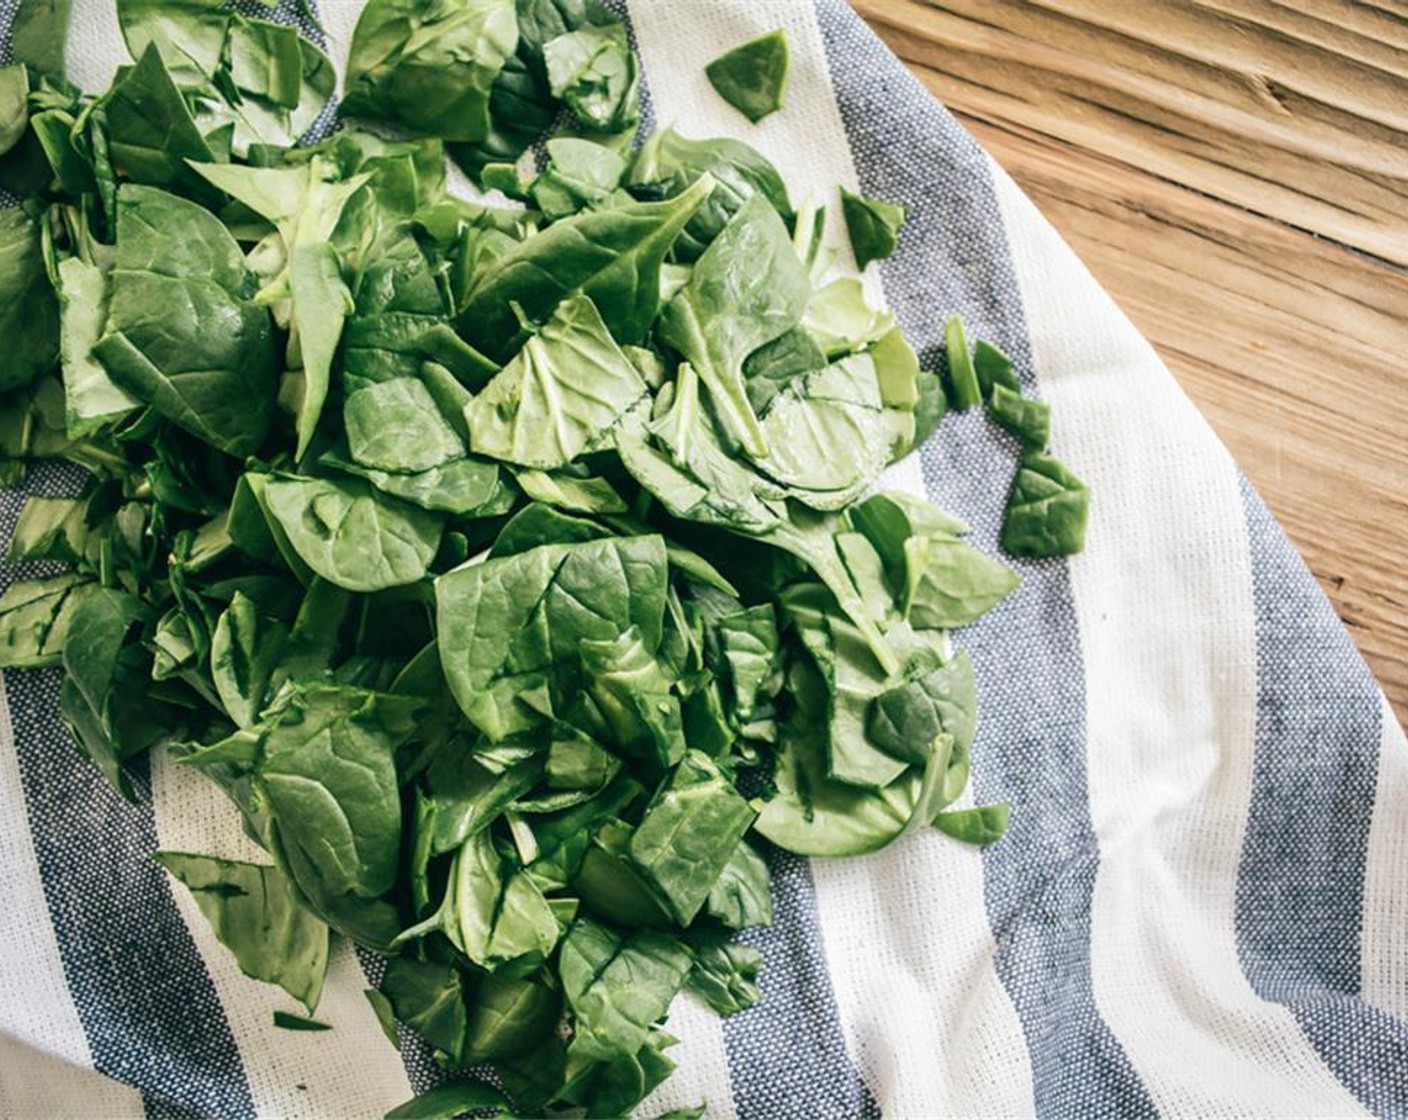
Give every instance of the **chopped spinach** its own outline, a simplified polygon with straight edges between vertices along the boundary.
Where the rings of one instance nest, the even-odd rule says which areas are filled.
[[[331,61],[294,29],[209,0],[115,0],[132,63],[97,97],[62,80],[66,0],[23,0],[13,26],[16,64],[0,68],[0,181],[22,204],[0,211],[0,484],[15,484],[32,461],[67,460],[90,476],[71,496],[28,498],[7,545],[7,563],[59,564],[68,570],[10,582],[0,598],[0,668],[63,667],[59,714],[79,750],[129,799],[138,795],[128,765],[155,748],[217,784],[265,856],[254,863],[160,852],[241,969],[316,1011],[334,932],[387,959],[371,1003],[389,1039],[414,1030],[455,1077],[390,1116],[629,1114],[674,1069],[665,1018],[682,990],[729,1016],[757,1002],[762,957],[733,934],[773,920],[765,842],[808,857],[871,852],[929,824],[974,845],[1000,838],[1009,806],[948,810],[966,788],[978,712],[973,664],[950,635],[1001,603],[1019,577],[966,541],[967,525],[917,498],[877,489],[884,470],[934,434],[947,408],[980,404],[1025,444],[1002,535],[1009,553],[1064,556],[1082,545],[1088,492],[1047,454],[1048,408],[1024,397],[1011,360],[948,321],[948,388],[823,240],[828,208],[813,199],[794,208],[780,170],[746,143],[659,131],[640,137],[640,74],[623,19],[597,0],[369,0],[355,29],[342,109],[402,138],[349,127],[318,143],[301,142],[335,87]],[[781,106],[789,70],[786,37],[775,31],[711,63],[707,77],[753,121]],[[893,252],[904,209],[843,191],[841,208],[860,267]],[[448,194],[446,156],[515,202],[502,208]],[[326,1023],[278,1010],[274,1028],[318,1032]],[[536,175],[519,158],[557,123]]]
[[[895,250],[899,231],[908,215],[904,206],[878,199],[866,197],[841,189],[842,210],[857,266],[863,270],[873,261],[889,257]]]

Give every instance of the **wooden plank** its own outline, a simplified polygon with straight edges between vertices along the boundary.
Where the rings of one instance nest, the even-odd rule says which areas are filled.
[[[904,0],[862,0],[859,9],[1024,187],[1154,344],[1268,501],[1349,626],[1401,717],[1408,718],[1408,396],[1408,271],[1393,263],[1396,242],[1408,243],[1408,203],[1364,226],[1366,194],[1354,195],[1357,226],[1333,193],[1356,158],[1373,156],[1358,147],[1374,127],[1401,128],[1408,111],[1408,57],[1393,41],[1408,42],[1408,8],[1308,0],[1293,7],[1268,0],[1215,0],[1198,4],[1161,0],[1132,7],[1082,0],[1052,3],[921,6]],[[1307,43],[1298,88],[1329,96],[1366,67],[1398,84],[1397,105],[1362,97],[1357,103],[1369,122],[1338,124],[1339,163],[1313,147],[1332,141],[1327,125],[1291,152],[1268,153],[1253,129],[1244,133],[1242,161],[1292,159],[1284,190],[1308,200],[1290,210],[1276,197],[1248,207],[1228,169],[1190,158],[1186,135],[1199,132],[1206,106],[1183,107],[1183,141],[1098,103],[1130,88],[1129,75],[1162,75],[1169,88],[1148,98],[1177,104],[1180,92],[1169,77],[1192,55],[1216,69],[1219,50],[1226,50],[1224,70],[1262,62],[1259,73],[1291,66],[1289,45]],[[1000,41],[1002,65],[986,67],[952,60],[975,43],[986,43],[990,62]],[[1205,128],[1211,142],[1233,148],[1233,118],[1213,113]],[[1221,90],[1243,111],[1274,119],[1279,101],[1253,106],[1234,84]],[[1109,47],[1112,32],[1144,43],[1148,57],[1133,62]],[[1040,60],[1017,83],[1011,72],[1027,36],[1046,36],[1027,50]],[[1252,28],[1234,49],[1217,38],[1227,19]],[[1078,83],[1083,65],[1090,74],[1082,110],[1061,90]],[[1332,57],[1352,54],[1344,73],[1337,78]],[[1098,62],[1088,64],[1075,52],[1098,49]],[[1372,242],[1384,260],[1356,251]],[[1167,144],[1163,162],[1143,158]],[[1176,31],[1197,48],[1171,41]]]
[[[1017,121],[1041,133],[1185,185],[1397,263],[1408,262],[1408,9],[1314,0],[1292,6],[1267,0],[1148,0],[1135,4],[1079,0],[950,0],[926,5],[909,0],[858,0],[857,8],[906,61],[921,69],[946,102],[981,119]]]

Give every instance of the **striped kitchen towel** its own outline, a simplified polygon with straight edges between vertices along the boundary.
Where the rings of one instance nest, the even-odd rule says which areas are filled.
[[[972,798],[1015,804],[1008,838],[982,854],[928,830],[866,859],[772,861],[777,924],[749,937],[765,956],[760,1005],[725,1022],[683,998],[669,1017],[680,1068],[641,1115],[707,1100],[714,1118],[1013,1116],[1408,1116],[1408,747],[1379,690],[1305,566],[1169,372],[1026,198],[839,0],[633,0],[628,12],[644,62],[650,115],[696,136],[737,134],[779,164],[800,198],[841,185],[905,204],[912,211],[895,256],[866,277],[923,353],[941,345],[943,318],[953,311],[1015,358],[1026,389],[1054,405],[1053,446],[1095,494],[1086,553],[1072,560],[1021,563],[1021,590],[958,638],[974,657],[981,707]],[[156,759],[138,769],[139,803],[127,805],[71,746],[57,719],[58,671],[5,674],[0,710],[0,1117],[375,1117],[434,1080],[435,1068],[422,1050],[389,1048],[362,993],[374,964],[341,950],[318,1015],[336,1029],[315,1035],[274,1030],[275,991],[242,976],[188,898],[149,858],[158,847],[252,858],[234,811],[205,779]],[[994,549],[1014,450],[974,409],[956,417],[894,479],[966,518],[979,545]],[[752,127],[708,88],[702,66],[726,48],[783,25],[795,67],[787,109]],[[69,72],[86,89],[104,89],[123,52],[110,0],[75,0]],[[329,53],[344,57],[359,3],[322,4]],[[62,471],[34,472],[29,492],[54,493],[74,484]],[[0,493],[0,540],[8,539],[23,495]],[[14,2],[0,0],[0,62]]]

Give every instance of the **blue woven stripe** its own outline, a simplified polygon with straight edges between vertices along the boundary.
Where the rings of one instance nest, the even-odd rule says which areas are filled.
[[[763,998],[751,1009],[723,1021],[723,1032],[736,1111],[741,1120],[782,1120],[786,1118],[878,1118],[881,1114],[872,1094],[857,1073],[847,1053],[828,970],[810,866],[806,860],[769,846],[768,854],[774,910],[774,925],[746,932],[740,939],[757,949],[764,959],[758,982]]]
[[[68,985],[97,1070],[141,1089],[151,1114],[251,1117],[254,1110],[241,1059],[212,982],[172,898],[170,881],[150,857],[158,845],[145,762],[132,766],[138,804],[125,803],[92,763],[79,754],[57,717],[61,670],[6,672],[5,680],[28,817],[45,896]],[[71,468],[47,467],[34,470],[23,492],[0,491],[0,540],[8,541],[26,493],[69,493],[80,473]],[[0,590],[20,574],[13,567],[0,565]]]
[[[1016,806],[1007,838],[985,854],[985,899],[997,943],[997,971],[1017,1009],[1030,1051],[1036,1110],[1043,1116],[1139,1116],[1153,1113],[1151,1101],[1121,1046],[1095,1006],[1090,969],[1090,905],[1099,858],[1087,797],[1083,669],[1079,633],[1064,562],[1018,563],[1024,583],[998,610],[957,636],[975,660],[981,718],[974,750],[974,794],[979,803],[1007,799]],[[837,94],[863,191],[910,207],[897,254],[882,265],[887,298],[929,369],[939,361],[943,314],[960,311],[971,334],[990,339],[1013,357],[1029,391],[1035,389],[1021,300],[986,160],[976,143],[839,0],[820,0],[819,8]],[[1015,443],[976,412],[947,418],[942,435],[924,447],[921,460],[930,497],[971,522],[974,544],[994,553],[1016,454]]]
[[[1237,888],[1237,942],[1244,970],[1257,994],[1288,1005],[1321,1057],[1347,1087],[1379,1115],[1408,1115],[1408,1025],[1360,1002],[1360,943],[1366,851],[1374,804],[1382,714],[1378,688],[1329,603],[1252,487],[1243,479],[1242,487],[1251,551],[1257,631],[1258,699],[1253,787]]]

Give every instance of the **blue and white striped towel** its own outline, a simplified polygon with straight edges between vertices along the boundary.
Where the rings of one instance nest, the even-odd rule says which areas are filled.
[[[1021,590],[961,637],[978,667],[981,709],[973,798],[1015,803],[1008,839],[982,855],[928,831],[867,859],[774,862],[777,925],[750,938],[766,956],[761,1005],[724,1023],[682,998],[670,1018],[680,1070],[641,1113],[708,1100],[714,1118],[988,1115],[1097,1116],[1408,1116],[1408,745],[1374,682],[1316,584],[1221,445],[1150,349],[1026,198],[839,0],[636,0],[629,5],[655,118],[697,136],[737,134],[780,164],[799,197],[844,185],[912,208],[897,254],[867,278],[922,351],[940,344],[942,317],[955,310],[1015,358],[1026,386],[1054,405],[1054,447],[1095,493],[1087,552],[1073,561],[1024,564]],[[6,674],[0,702],[0,1116],[358,1117],[379,1115],[434,1077],[421,1051],[393,1052],[363,999],[364,967],[349,949],[336,956],[320,1015],[337,1029],[317,1036],[273,1029],[277,993],[242,976],[185,895],[148,858],[159,847],[250,857],[233,812],[201,777],[153,759],[136,807],[123,803],[69,745],[56,719],[58,673]],[[994,547],[1014,449],[975,412],[949,418],[938,437],[894,474],[973,523],[978,544]],[[753,128],[716,99],[701,68],[725,48],[782,24],[794,48],[789,107]],[[76,0],[71,75],[88,89],[103,89],[122,54],[110,0]],[[323,4],[331,54],[344,57],[359,3]],[[21,498],[0,494],[0,539],[8,538]],[[38,474],[37,493],[65,480]]]

